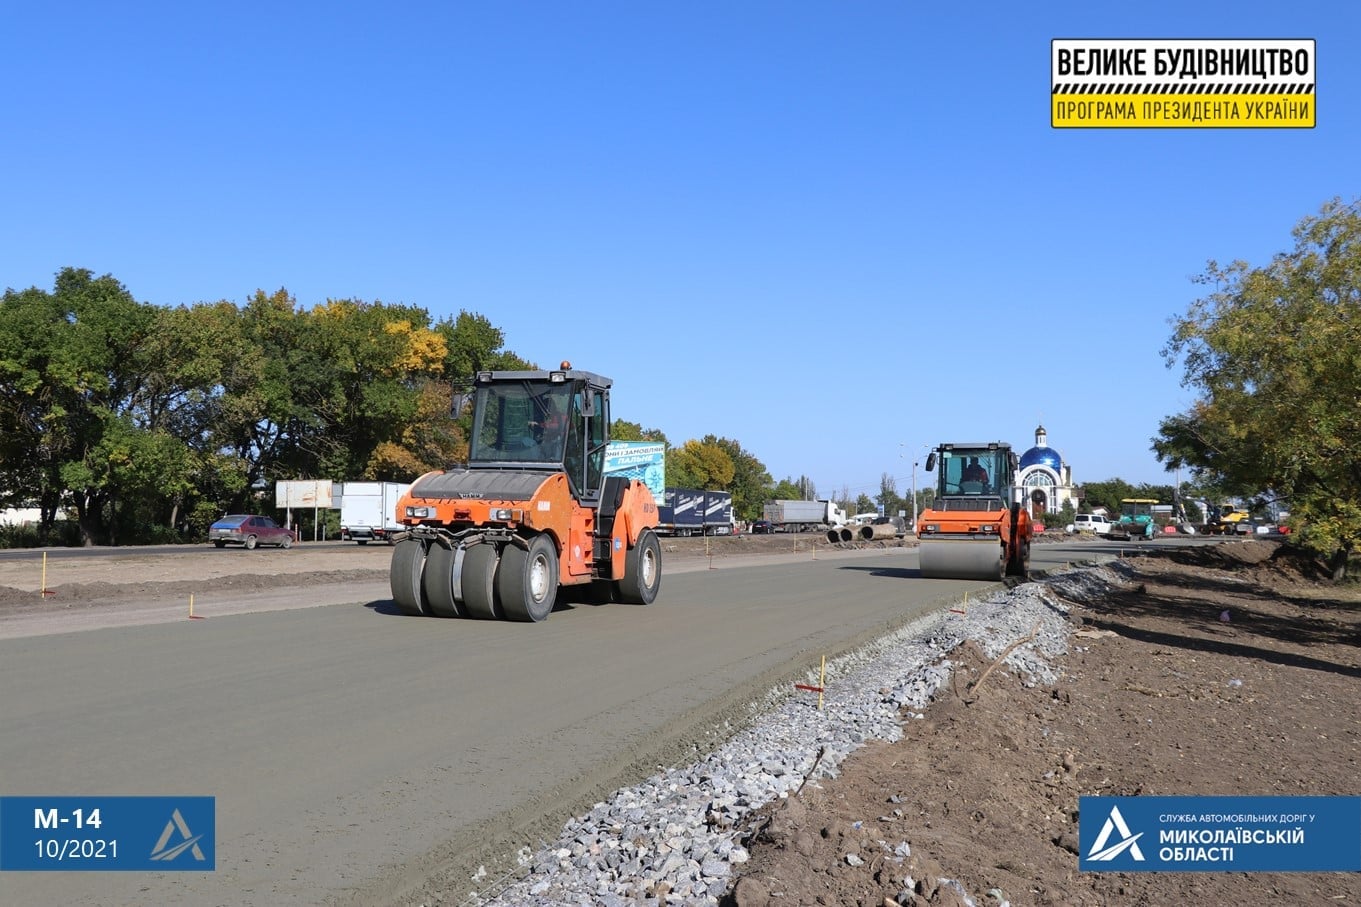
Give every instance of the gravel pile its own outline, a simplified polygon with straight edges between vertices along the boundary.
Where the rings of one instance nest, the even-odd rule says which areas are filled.
[[[938,688],[950,678],[949,652],[966,640],[973,640],[992,659],[1022,639],[1004,660],[1030,684],[1052,684],[1058,679],[1052,660],[1068,651],[1069,621],[1063,599],[1082,600],[1122,584],[1122,577],[1107,567],[1069,571],[969,602],[918,621],[858,651],[827,664],[823,710],[817,710],[817,693],[774,690],[754,705],[751,723],[697,762],[653,776],[568,822],[557,842],[534,853],[526,847],[518,858],[527,875],[505,887],[483,878],[472,881],[483,888],[465,903],[499,907],[630,907],[637,904],[717,905],[749,856],[741,844],[753,811],[820,778],[835,777],[844,758],[871,739],[893,742],[902,738],[901,721],[920,718]],[[909,853],[908,842],[885,842],[890,855],[900,859]],[[819,677],[815,669],[804,682],[816,686]]]

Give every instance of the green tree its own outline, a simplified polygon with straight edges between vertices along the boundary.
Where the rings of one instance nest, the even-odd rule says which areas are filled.
[[[616,418],[611,425],[610,439],[615,441],[638,442],[649,442],[669,444],[666,436],[661,430],[653,428],[643,428],[640,423],[630,422]]]
[[[495,326],[484,316],[463,310],[453,318],[442,319],[432,328],[445,340],[444,379],[454,381],[468,381],[479,370],[509,370],[532,369],[537,367],[504,348],[505,339],[503,331]]]
[[[896,489],[896,482],[893,476],[886,472],[881,474],[881,485],[879,494],[874,499],[876,503],[881,509],[884,516],[896,516],[898,509],[907,509],[903,498],[898,495]]]
[[[733,480],[735,469],[733,462],[727,451],[717,444],[693,440],[686,441],[681,447],[667,450],[666,461],[668,484],[672,486],[711,490],[726,490]]]
[[[761,517],[764,502],[768,499],[768,490],[771,484],[770,474],[762,462],[744,448],[737,440],[711,435],[703,437],[703,443],[713,445],[726,452],[732,464],[733,476],[726,489],[732,493],[735,514],[744,519],[757,519]]]
[[[1223,267],[1211,261],[1199,282],[1211,290],[1179,318],[1164,353],[1170,367],[1182,363],[1184,384],[1200,394],[1187,411],[1164,418],[1152,448],[1168,467],[1190,467],[1194,479],[1247,495],[1269,491],[1289,504],[1299,543],[1329,558],[1335,577],[1341,578],[1361,536],[1361,410],[1361,206],[1334,200],[1293,229],[1294,248],[1256,268],[1241,260]]]
[[[1084,505],[1088,512],[1097,507],[1105,507],[1110,514],[1119,515],[1121,502],[1125,498],[1143,497],[1135,486],[1119,478],[1112,478],[1104,481],[1083,483],[1082,490]]]
[[[148,430],[153,410],[148,407],[147,376],[158,371],[152,348],[156,318],[155,309],[137,302],[123,285],[108,275],[97,278],[89,270],[66,268],[57,274],[51,294],[35,289],[18,294],[6,291],[0,323],[0,377],[4,378],[3,426],[15,435],[6,439],[6,458],[17,452],[29,460],[10,481],[25,481],[41,504],[45,529],[64,495],[75,509],[83,542],[91,545],[107,537],[113,512],[110,505],[117,499],[118,461],[124,454],[130,433]],[[26,452],[10,446],[25,444]]]
[[[33,288],[18,292],[8,289],[0,300],[0,506],[40,506],[39,539],[45,543],[61,501],[63,487],[58,473],[69,444],[69,432],[65,417],[69,401],[66,388],[57,385],[52,366],[53,351],[61,344],[62,332],[68,325],[54,298],[44,290]]]
[[[769,499],[776,500],[814,500],[815,489],[806,478],[801,476],[798,480],[787,477],[776,483],[769,493]]]
[[[1073,523],[1076,511],[1071,501],[1065,501],[1062,507],[1057,511],[1051,512],[1045,515],[1044,522],[1047,530],[1061,530],[1068,525]]]

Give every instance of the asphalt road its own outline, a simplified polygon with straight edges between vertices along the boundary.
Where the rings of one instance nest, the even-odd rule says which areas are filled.
[[[832,656],[988,584],[920,578],[914,549],[891,549],[666,575],[656,605],[577,606],[537,625],[407,618],[383,600],[0,641],[0,795],[215,795],[217,870],[210,873],[0,872],[0,903],[251,905],[400,902],[427,877],[463,880],[479,865],[554,836],[564,820],[608,794],[712,743],[712,727],[742,714],[744,704]],[[1096,542],[1035,546],[1035,568],[1119,553],[1119,544]]]

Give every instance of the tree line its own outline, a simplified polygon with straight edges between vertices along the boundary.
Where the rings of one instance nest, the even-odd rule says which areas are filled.
[[[467,312],[434,323],[422,308],[341,298],[305,310],[284,290],[256,293],[242,306],[223,301],[164,308],[140,302],[115,278],[72,267],[57,273],[53,289],[6,290],[0,304],[0,505],[40,508],[39,535],[49,536],[59,513],[69,513],[84,544],[202,538],[210,521],[228,511],[256,512],[256,496],[278,479],[310,478],[403,480],[466,456],[466,436],[451,411],[451,383],[483,368],[524,368],[530,365],[504,347],[504,336],[485,317]]]
[[[0,301],[0,507],[38,507],[36,542],[111,544],[202,539],[212,521],[226,512],[268,512],[277,479],[411,481],[416,475],[465,460],[470,416],[452,413],[453,388],[483,369],[531,369],[537,367],[505,347],[505,334],[484,316],[467,311],[435,321],[424,308],[339,298],[305,309],[285,290],[257,292],[242,305],[224,301],[167,307],[140,302],[114,277],[70,267],[56,274],[53,289],[6,290]],[[669,485],[730,490],[740,513],[755,514],[777,488],[764,464],[735,440],[711,435],[672,446],[661,431],[617,418],[611,428],[616,439],[666,442]]]
[[[466,418],[451,414],[452,386],[481,369],[534,368],[506,347],[503,333],[484,316],[466,311],[434,322],[423,308],[342,298],[304,309],[285,291],[255,293],[243,306],[224,301],[163,308],[139,302],[112,277],[70,267],[57,274],[53,289],[6,290],[0,301],[0,506],[37,506],[44,541],[60,512],[71,512],[83,544],[201,538],[209,521],[227,510],[267,510],[258,500],[277,478],[406,480],[466,457]],[[1361,202],[1334,200],[1294,227],[1294,247],[1265,265],[1209,263],[1197,282],[1208,289],[1175,324],[1162,356],[1199,395],[1187,411],[1165,417],[1150,444],[1164,466],[1190,470],[1186,486],[1132,486],[1117,479],[1084,485],[1084,510],[1100,504],[1117,511],[1120,497],[1186,498],[1237,499],[1289,509],[1294,542],[1325,556],[1340,579],[1361,538],[1361,313]],[[737,515],[755,519],[766,499],[819,497],[808,477],[774,481],[761,461],[736,440],[709,435],[672,446],[660,430],[617,418],[615,438],[666,442],[668,485],[732,491]],[[913,510],[885,473],[878,496],[840,494],[846,512]],[[929,503],[930,489],[918,489],[917,510]]]

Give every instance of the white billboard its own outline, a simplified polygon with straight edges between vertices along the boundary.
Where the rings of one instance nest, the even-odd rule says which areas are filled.
[[[276,486],[276,508],[332,508],[332,480],[293,480],[291,481],[277,481]]]

